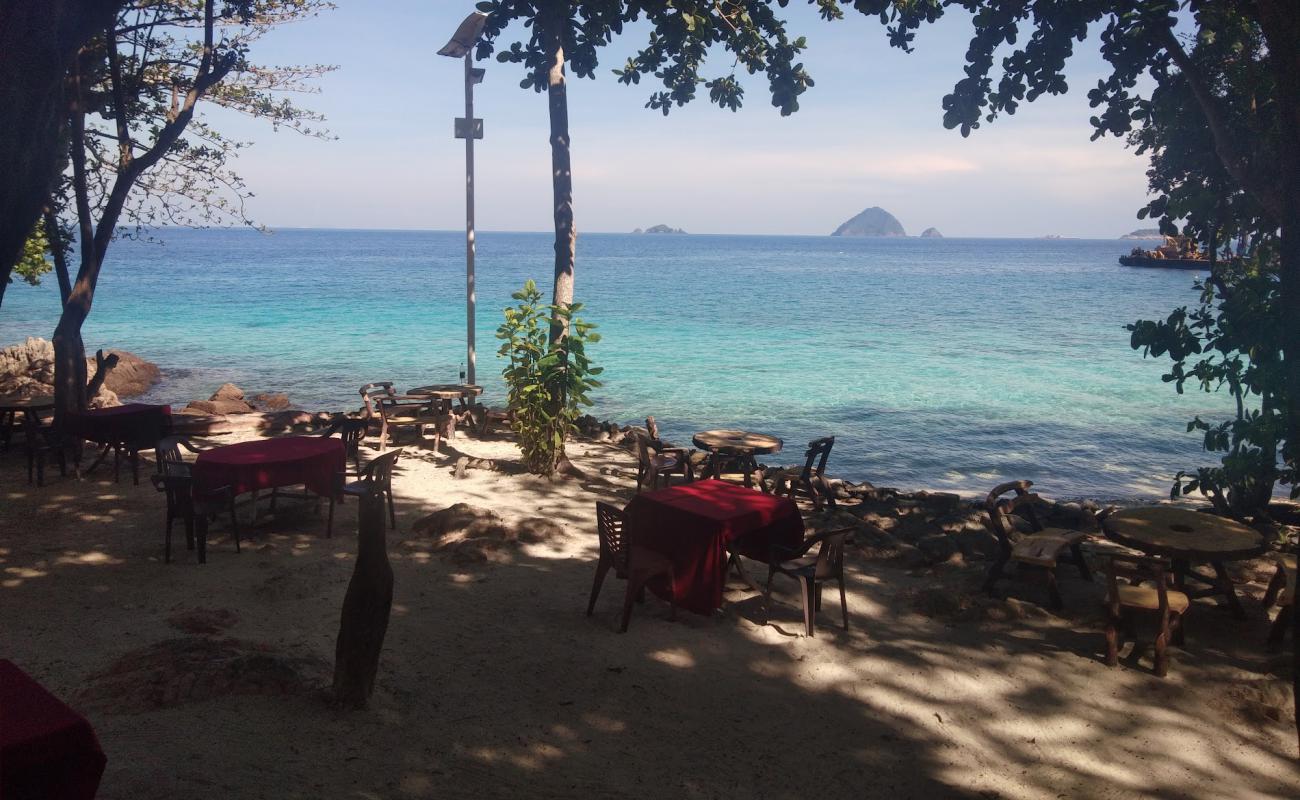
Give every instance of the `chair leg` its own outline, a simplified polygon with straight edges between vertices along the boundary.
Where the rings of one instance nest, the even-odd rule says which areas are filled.
[[[1000,554],[991,566],[986,577],[983,587],[983,591],[991,596],[993,595],[996,582],[1002,578],[1003,570],[1008,561],[1008,557],[1004,554]]]
[[[1154,648],[1154,670],[1156,675],[1160,677],[1166,677],[1168,672],[1168,656],[1167,652],[1168,632],[1168,621],[1167,619],[1162,622],[1161,630],[1155,639]]]
[[[1045,571],[1051,607],[1055,610],[1061,610],[1064,606],[1062,598],[1060,594],[1057,580],[1054,568],[1048,567]]]
[[[334,517],[336,499],[332,494],[329,499],[329,505],[327,521],[327,538],[332,537],[332,528]]]
[[[1115,667],[1118,663],[1118,650],[1120,645],[1120,641],[1118,621],[1109,612],[1105,631],[1106,645],[1106,655],[1105,662],[1108,666]]]
[[[171,549],[173,521],[172,509],[169,507],[166,512],[165,517],[164,563],[171,563]]]
[[[1183,618],[1183,614],[1180,613],[1173,616],[1171,620],[1171,642],[1177,646],[1181,647],[1185,644]]]
[[[605,559],[601,559],[598,563],[586,613],[588,617],[593,614],[594,608],[605,577],[610,568],[609,562]]]
[[[771,594],[773,580],[776,570],[770,566],[764,590],[764,604],[765,625],[770,622]]]
[[[806,635],[811,638],[815,636],[815,583],[811,578],[799,577],[803,604]]]
[[[620,633],[625,633],[628,629],[633,604],[640,587],[636,585],[634,580],[629,579],[625,593],[620,628]]]
[[[396,530],[395,506],[391,486],[386,490],[390,522],[391,529]]]
[[[822,584],[814,579],[813,586],[814,608],[814,612],[820,612],[822,605]]]
[[[1284,568],[1279,565],[1271,579],[1262,600],[1262,605],[1264,609],[1271,608],[1276,601],[1281,591],[1285,586],[1286,580]]]
[[[198,562],[201,564],[206,564],[206,547],[208,527],[208,522],[206,516],[195,514],[194,520]]]
[[[848,615],[844,580],[842,576],[838,578],[839,591],[841,602],[843,621],[843,627],[846,632],[849,628],[849,617]]]
[[[1291,625],[1291,619],[1293,612],[1294,604],[1289,604],[1281,607],[1271,627],[1267,640],[1267,644],[1270,650],[1274,650],[1280,648]]]

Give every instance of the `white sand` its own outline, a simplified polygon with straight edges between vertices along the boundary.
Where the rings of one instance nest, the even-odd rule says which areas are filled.
[[[916,611],[977,584],[981,566],[917,573],[850,555],[850,631],[840,631],[831,592],[815,639],[803,638],[797,597],[785,583],[768,626],[757,599],[733,578],[723,610],[710,618],[684,613],[670,623],[665,605],[654,599],[637,608],[628,635],[615,632],[623,584],[610,576],[592,619],[583,616],[596,558],[593,502],[630,496],[630,481],[547,481],[478,471],[454,481],[449,460],[423,452],[403,461],[395,485],[400,517],[388,544],[396,579],[394,607],[372,708],[352,714],[333,710],[316,693],[228,696],[139,713],[87,680],[126,653],[184,635],[166,620],[185,609],[227,609],[239,619],[224,635],[323,664],[308,680],[327,683],[339,613],[353,558],[356,504],[342,506],[333,540],[323,538],[324,518],[291,509],[256,531],[238,556],[218,525],[204,566],[176,538],[173,564],[162,564],[161,498],[147,485],[114,484],[103,470],[81,484],[54,475],[42,490],[26,486],[21,451],[0,456],[0,651],[88,714],[108,755],[102,798],[747,797],[1106,797],[1251,798],[1300,796],[1288,681],[1264,673],[1291,658],[1263,656],[1266,623],[1253,601],[1247,624],[1198,602],[1167,680],[1149,674],[1149,658],[1112,669],[1100,662],[1102,639],[1094,610],[1100,590],[1064,575],[1069,611],[1061,618],[1039,611],[1033,587],[1013,588],[1026,602],[975,604],[974,619],[924,616]],[[410,533],[413,521],[455,501],[493,509],[510,523],[541,515],[564,526],[554,541],[488,553],[497,560],[465,564]],[[610,446],[578,444],[572,455],[587,472],[633,469],[630,456]],[[477,457],[512,458],[512,443],[460,438],[453,447]]]

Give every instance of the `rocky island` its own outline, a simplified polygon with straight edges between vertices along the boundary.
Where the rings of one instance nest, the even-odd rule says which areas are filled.
[[[903,227],[893,215],[879,207],[870,207],[861,212],[838,227],[831,235],[835,236],[858,237],[905,237],[906,233]]]
[[[1121,240],[1158,240],[1163,239],[1163,236],[1158,228],[1146,228],[1142,229],[1138,229],[1120,237]]]
[[[638,228],[634,229],[633,234],[681,234],[683,235],[687,233],[684,229],[676,228],[666,225],[660,224],[644,229]]]
[[[928,227],[920,235],[921,238],[944,238],[942,233],[936,227]]]

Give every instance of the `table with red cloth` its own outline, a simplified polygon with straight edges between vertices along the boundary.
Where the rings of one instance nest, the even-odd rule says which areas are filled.
[[[207,495],[228,486],[235,495],[265,489],[304,484],[307,489],[320,496],[333,496],[338,492],[339,474],[346,469],[346,455],[342,440],[328,437],[291,436],[237,443],[200,452],[191,469],[196,495]]]
[[[729,544],[742,555],[766,562],[773,545],[797,550],[803,541],[804,529],[802,518],[796,505],[790,498],[778,497],[719,480],[704,480],[638,495],[625,508],[630,541],[668,557],[674,566],[674,598],[679,606],[700,614],[708,614],[721,606]]]
[[[93,729],[87,721],[9,661],[0,659],[0,798],[11,800],[89,800],[95,796],[106,761]]]
[[[123,445],[139,447],[151,447],[166,434],[170,426],[171,406],[139,403],[129,403],[120,406],[95,409],[69,414],[67,420],[69,433],[85,440],[107,445]]]

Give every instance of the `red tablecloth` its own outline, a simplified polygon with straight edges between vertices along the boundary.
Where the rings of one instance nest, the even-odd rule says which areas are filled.
[[[170,422],[171,408],[167,405],[157,405],[138,403],[129,403],[121,406],[90,410],[68,416],[68,432],[86,440],[109,445],[123,444],[141,448],[151,447],[166,435]]]
[[[669,557],[674,564],[674,592],[677,604],[696,613],[707,614],[721,606],[727,558],[726,547],[732,542],[746,555],[766,562],[771,544],[795,549],[802,543],[804,530],[802,518],[793,500],[773,496],[719,480],[705,480],[638,495],[626,507],[631,541]]]
[[[303,484],[312,492],[325,496],[333,495],[338,489],[338,474],[346,468],[346,456],[342,440],[335,438],[294,436],[245,442],[220,447],[200,453],[192,467],[196,494],[204,494],[228,485],[236,494],[277,487]]]
[[[95,796],[106,761],[93,730],[88,722],[10,662],[0,659],[0,799],[9,800],[87,800]]]

